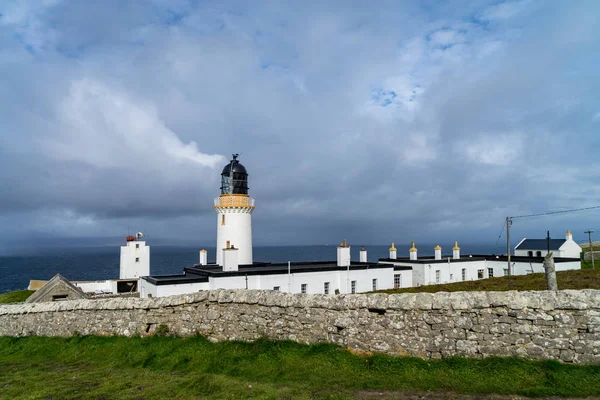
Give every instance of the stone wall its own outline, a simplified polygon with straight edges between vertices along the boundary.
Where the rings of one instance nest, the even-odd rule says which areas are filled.
[[[585,252],[584,255],[584,259],[587,260],[591,260],[592,254],[593,252],[594,258],[595,262],[596,261],[600,260],[600,251],[594,251],[592,252]]]
[[[252,340],[263,337],[278,340],[291,340],[303,343],[330,342],[364,352],[382,352],[394,355],[412,355],[428,359],[450,356],[484,357],[491,356],[519,356],[535,359],[556,359],[571,363],[600,364],[600,290],[545,292],[475,292],[398,294],[316,295],[291,294],[269,291],[237,290],[215,290],[162,298],[140,299],[77,300],[73,301],[0,306],[0,335],[17,336],[39,335],[46,336],[67,336],[75,334],[116,335],[152,335],[160,325],[166,325],[171,333],[183,336],[201,334],[213,340]]]

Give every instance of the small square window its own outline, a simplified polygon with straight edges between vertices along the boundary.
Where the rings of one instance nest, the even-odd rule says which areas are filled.
[[[351,293],[353,294],[357,293],[356,292],[357,281],[351,281]]]
[[[137,263],[140,261],[139,257],[136,257],[135,260],[136,264]]]
[[[463,268],[462,271],[462,281],[465,281],[466,279],[466,268]]]
[[[139,243],[136,243],[136,249],[139,249],[140,246]]]
[[[435,272],[436,282],[438,285],[440,282],[440,270],[436,270]]]
[[[306,294],[307,292],[307,284],[301,284],[301,293]]]
[[[280,291],[280,286],[274,286],[273,289],[275,291]]]
[[[484,277],[484,271],[485,270],[481,269],[477,271],[478,277],[478,279],[483,279]]]
[[[542,252],[541,251],[537,251],[537,257],[542,257]]]
[[[329,294],[330,288],[330,282],[325,282],[324,285],[324,294]]]
[[[377,290],[377,279],[373,279],[372,282],[372,290],[375,291]]]

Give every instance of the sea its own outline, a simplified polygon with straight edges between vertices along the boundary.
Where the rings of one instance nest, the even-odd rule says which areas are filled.
[[[42,248],[16,254],[0,256],[0,293],[9,291],[26,289],[31,279],[48,280],[58,273],[70,280],[92,280],[117,279],[119,274],[120,250],[119,246],[97,246],[93,247]],[[336,245],[316,245],[312,246],[253,246],[253,260],[259,262],[316,261],[332,261],[336,259]],[[195,265],[199,262],[199,247],[157,245],[151,246],[150,271],[152,275],[178,274],[183,272],[183,268]],[[502,246],[494,244],[461,244],[461,254],[504,254]],[[380,258],[387,258],[389,246],[367,246],[368,261],[375,262]],[[427,255],[432,256],[435,244],[419,246],[419,256]],[[360,246],[351,246],[351,260],[359,260]],[[209,263],[215,260],[215,248],[206,247],[209,253]],[[398,257],[402,256],[402,247],[395,245],[398,249]],[[408,257],[409,244],[404,251]],[[444,254],[452,253],[449,249]]]

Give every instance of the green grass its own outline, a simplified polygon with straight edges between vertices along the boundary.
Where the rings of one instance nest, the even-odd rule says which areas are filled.
[[[23,302],[30,296],[34,293],[34,291],[26,290],[21,290],[17,291],[14,291],[0,294],[0,304],[6,304]]]
[[[448,284],[430,285],[417,287],[398,289],[383,290],[378,292],[387,293],[400,293],[435,292],[474,291],[496,291],[519,290],[546,290],[546,284],[545,277],[543,273],[534,274],[502,277],[460,282]],[[557,272],[558,289],[600,289],[600,263],[597,264],[595,270],[588,269],[565,271]]]
[[[67,338],[48,338],[38,337],[16,338],[0,337],[0,398],[21,399],[41,398],[64,399],[180,399],[197,398],[208,399],[281,398],[296,399],[325,398],[334,399],[365,398],[364,391],[418,393],[431,391],[483,395],[494,393],[509,395],[542,396],[600,396],[600,366],[573,366],[551,361],[540,362],[508,358],[492,358],[480,360],[453,358],[434,361],[381,355],[359,356],[330,344],[308,346],[290,342],[274,342],[263,340],[251,343],[234,342],[212,343],[201,337],[184,338],[166,337],[132,338],[91,336]]]

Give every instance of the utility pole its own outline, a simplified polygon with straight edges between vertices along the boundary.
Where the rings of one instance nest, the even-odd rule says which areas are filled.
[[[551,232],[547,231],[547,254],[551,253],[550,252],[550,233]]]
[[[508,216],[506,218],[506,222],[507,242],[507,250],[508,270],[508,276],[512,275],[511,272],[511,257],[510,236],[510,227],[512,223],[512,218]]]
[[[588,234],[590,247],[591,256],[592,264],[593,269],[595,269],[594,256],[594,250],[593,250],[591,234],[594,233],[594,230],[591,230],[590,228],[590,230],[583,232]]]

